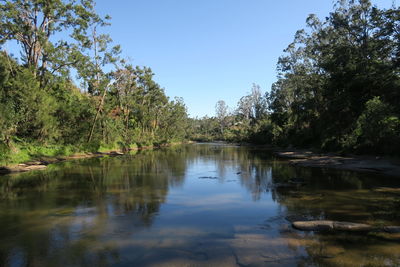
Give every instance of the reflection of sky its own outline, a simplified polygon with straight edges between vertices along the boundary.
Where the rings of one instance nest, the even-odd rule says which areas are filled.
[[[123,157],[75,162],[71,169],[61,168],[66,176],[59,175],[55,180],[51,174],[38,189],[28,190],[17,199],[12,199],[8,202],[0,202],[0,236],[4,236],[0,245],[0,265],[4,264],[2,254],[7,257],[12,266],[26,265],[27,255],[33,255],[31,260],[43,263],[68,263],[74,265],[106,265],[110,263],[116,266],[186,266],[190,265],[215,266],[232,266],[262,263],[293,266],[310,253],[320,253],[320,247],[329,243],[316,241],[319,236],[295,231],[291,227],[287,217],[308,214],[319,216],[342,210],[354,217],[356,211],[371,215],[363,208],[368,198],[364,191],[353,191],[363,199],[355,204],[353,194],[338,189],[357,186],[368,178],[365,174],[359,177],[344,173],[307,169],[298,169],[272,161],[263,152],[253,153],[247,149],[233,146],[213,145],[194,145],[188,149],[149,151],[131,158]],[[273,183],[283,183],[293,177],[302,177],[309,182],[300,190],[279,190]],[[40,177],[32,177],[25,181],[16,179],[15,188],[30,186],[32,181],[38,182]],[[382,186],[389,182],[370,177],[372,181]],[[316,250],[307,251],[312,243]],[[320,202],[325,200],[326,209]],[[318,194],[314,193],[319,189],[324,189]],[[300,193],[306,194],[302,201]],[[380,248],[385,248],[389,245],[385,243]],[[393,249],[400,247],[392,244]]]
[[[272,201],[269,191],[264,193],[259,201],[254,201],[252,194],[249,190],[243,188],[241,180],[241,176],[246,174],[241,172],[240,168],[236,166],[235,161],[224,161],[225,165],[218,161],[214,158],[206,157],[198,160],[193,164],[189,164],[186,173],[183,187],[175,188],[171,188],[166,201],[162,206],[160,210],[159,215],[155,221],[153,227],[170,227],[174,225],[180,228],[189,226],[208,231],[219,228],[233,232],[235,228],[247,226],[251,225],[255,228],[268,218],[276,214],[278,208],[278,204]],[[251,173],[246,175],[255,176]]]

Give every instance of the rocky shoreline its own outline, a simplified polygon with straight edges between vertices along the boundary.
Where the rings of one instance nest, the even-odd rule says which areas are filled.
[[[345,170],[368,172],[372,172],[387,175],[400,177],[400,159],[388,159],[379,157],[363,156],[341,156],[334,154],[320,154],[309,151],[299,150],[280,150],[274,152],[274,155],[280,158],[288,159],[291,164],[297,166],[310,167],[331,168]]]

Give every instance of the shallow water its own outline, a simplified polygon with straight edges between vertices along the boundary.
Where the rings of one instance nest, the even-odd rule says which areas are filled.
[[[0,177],[0,266],[400,266],[400,234],[371,233],[367,234],[301,232],[293,229],[290,222],[294,220],[327,219],[369,223],[376,225],[400,225],[400,192],[381,188],[400,188],[399,177],[388,177],[362,173],[290,166],[286,161],[276,159],[267,151],[261,149],[217,144],[196,144],[151,151],[143,151],[136,155],[108,158],[73,161],[50,166],[48,170]],[[305,185],[282,187],[292,178],[304,179]]]

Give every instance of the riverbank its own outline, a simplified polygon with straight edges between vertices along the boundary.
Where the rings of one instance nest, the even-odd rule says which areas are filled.
[[[277,157],[287,159],[289,160],[290,164],[298,166],[307,167],[332,168],[336,169],[366,172],[372,172],[387,175],[400,177],[400,159],[368,156],[357,156],[353,155],[345,156],[330,153],[322,154],[306,150],[277,150],[273,152]]]
[[[186,143],[192,143],[190,142],[178,142],[160,145],[136,147],[131,148],[127,151],[118,150],[102,151],[97,152],[77,153],[67,156],[40,156],[34,157],[28,161],[22,163],[5,165],[0,167],[0,175],[4,175],[14,173],[18,173],[31,171],[36,170],[42,170],[46,169],[48,165],[65,161],[72,160],[91,158],[97,158],[115,156],[120,156],[128,154],[132,151],[138,151],[150,149],[154,149],[176,145]]]

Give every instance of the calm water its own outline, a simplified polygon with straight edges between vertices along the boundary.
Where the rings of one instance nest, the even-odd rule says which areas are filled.
[[[290,222],[294,220],[315,219],[328,219],[370,223],[378,225],[400,225],[400,195],[394,191],[380,190],[381,187],[400,188],[400,178],[349,172],[308,168],[295,168],[282,161],[273,158],[269,152],[260,149],[214,144],[199,144],[182,146],[153,151],[144,151],[136,155],[108,158],[73,161],[51,166],[47,171],[0,177],[0,266],[230,266],[400,266],[400,235],[377,233],[364,234],[332,233],[307,233],[291,229]],[[286,188],[277,186],[295,177],[306,180],[306,186]]]

